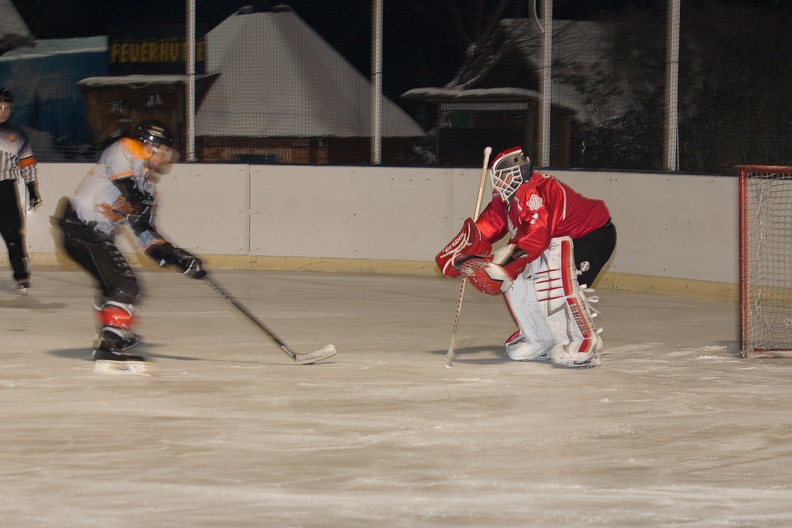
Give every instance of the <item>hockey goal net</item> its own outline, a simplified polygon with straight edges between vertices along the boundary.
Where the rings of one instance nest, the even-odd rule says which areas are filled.
[[[739,179],[740,311],[740,352],[745,357],[792,357],[792,166],[737,166],[736,171]]]

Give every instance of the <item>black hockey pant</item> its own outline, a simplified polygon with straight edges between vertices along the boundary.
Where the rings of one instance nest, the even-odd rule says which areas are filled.
[[[580,238],[573,240],[575,265],[582,273],[578,278],[579,284],[591,287],[598,274],[610,258],[615,248],[617,238],[615,225],[609,220],[605,225]]]
[[[140,297],[140,288],[135,275],[128,262],[117,247],[111,238],[82,223],[68,207],[64,218],[59,220],[59,225],[62,231],[64,249],[71,258],[93,276],[103,297],[98,307],[108,301],[113,301],[128,305],[134,305]]]
[[[0,233],[6,245],[14,279],[18,281],[28,279],[30,274],[30,267],[23,227],[23,219],[18,192],[17,179],[0,181]]]

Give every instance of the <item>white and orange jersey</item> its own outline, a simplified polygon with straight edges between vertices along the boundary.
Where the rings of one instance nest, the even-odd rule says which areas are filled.
[[[130,203],[113,182],[125,178],[133,179],[138,190],[150,194],[156,204],[157,192],[156,186],[150,177],[146,154],[143,146],[140,142],[127,138],[122,138],[111,145],[103,152],[98,162],[86,175],[70,199],[77,215],[84,224],[94,226],[95,230],[110,236],[117,226],[127,224],[127,215],[140,211],[141,203]],[[152,229],[138,233],[130,229],[140,250],[144,251],[153,244],[166,242],[153,229],[152,221]]]
[[[33,154],[26,132],[20,127],[4,121],[0,126],[0,180],[9,180],[21,178],[26,184],[37,180],[37,162]]]

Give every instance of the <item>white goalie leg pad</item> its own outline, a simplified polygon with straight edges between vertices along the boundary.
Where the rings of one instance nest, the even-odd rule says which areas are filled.
[[[561,291],[554,290],[552,296],[562,295],[564,301],[563,305],[566,322],[564,345],[553,348],[553,362],[558,365],[573,367],[592,367],[600,364],[599,353],[602,349],[603,343],[599,333],[603,330],[595,328],[592,313],[587,300],[577,280],[578,273],[574,262],[573,243],[569,236],[552,239],[550,247],[547,251],[549,258],[550,270],[560,269],[561,281]],[[560,336],[556,335],[556,342],[561,342]],[[558,332],[560,328],[552,327]]]
[[[565,308],[566,301],[564,296],[563,281],[560,263],[560,244],[554,242],[555,238],[542,255],[530,263],[525,273],[530,274],[535,290],[535,294],[544,318],[553,338],[554,345],[552,355],[557,355],[556,351],[564,348],[570,341],[567,318]]]
[[[519,329],[520,335],[509,339],[505,345],[507,354],[511,359],[519,361],[528,361],[548,357],[556,342],[547,324],[545,313],[537,299],[534,283],[529,274],[523,273],[517,277],[512,286],[505,292],[504,297],[508,308]]]

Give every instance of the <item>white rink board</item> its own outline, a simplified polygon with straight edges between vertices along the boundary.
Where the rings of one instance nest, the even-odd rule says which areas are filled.
[[[200,254],[244,255],[249,253],[249,165],[182,164],[174,166],[170,174],[162,177],[158,186],[160,203],[157,219],[158,229],[175,243]]]
[[[682,278],[731,283],[738,283],[738,180],[732,176],[614,172],[559,171],[551,172],[583,195],[605,200],[617,228],[618,241],[616,253],[609,271],[664,277]]]
[[[158,183],[160,204],[157,215],[157,226],[160,231],[183,247],[205,254],[241,255],[248,253],[248,179],[249,169],[247,165],[197,165],[178,164]],[[77,163],[44,163],[39,166],[39,188],[45,203],[37,210],[27,213],[27,234],[30,253],[52,253],[57,251],[49,217],[54,214],[59,199],[63,196],[72,194],[93,164]],[[123,252],[134,252],[130,237],[120,240]]]
[[[303,166],[219,164],[178,164],[160,183],[161,205],[157,227],[177,243],[202,255],[265,256],[361,259],[431,262],[439,249],[460,229],[463,218],[473,215],[481,174],[481,169]],[[618,229],[618,245],[609,272],[731,283],[738,282],[737,179],[731,176],[556,170],[551,172],[585,195],[606,200]],[[28,216],[28,242],[32,254],[56,252],[48,221],[60,196],[71,193],[92,164],[40,164],[40,188],[46,204]],[[488,181],[481,207],[491,198]]]
[[[305,257],[355,258],[397,260],[426,260],[433,257],[437,239],[431,218],[438,214],[438,199],[449,187],[446,171],[429,171],[412,168],[381,168],[374,171],[364,167],[339,167],[330,175],[323,171],[297,166],[281,166],[274,173],[269,166],[251,167],[251,253],[257,255],[281,255]]]

